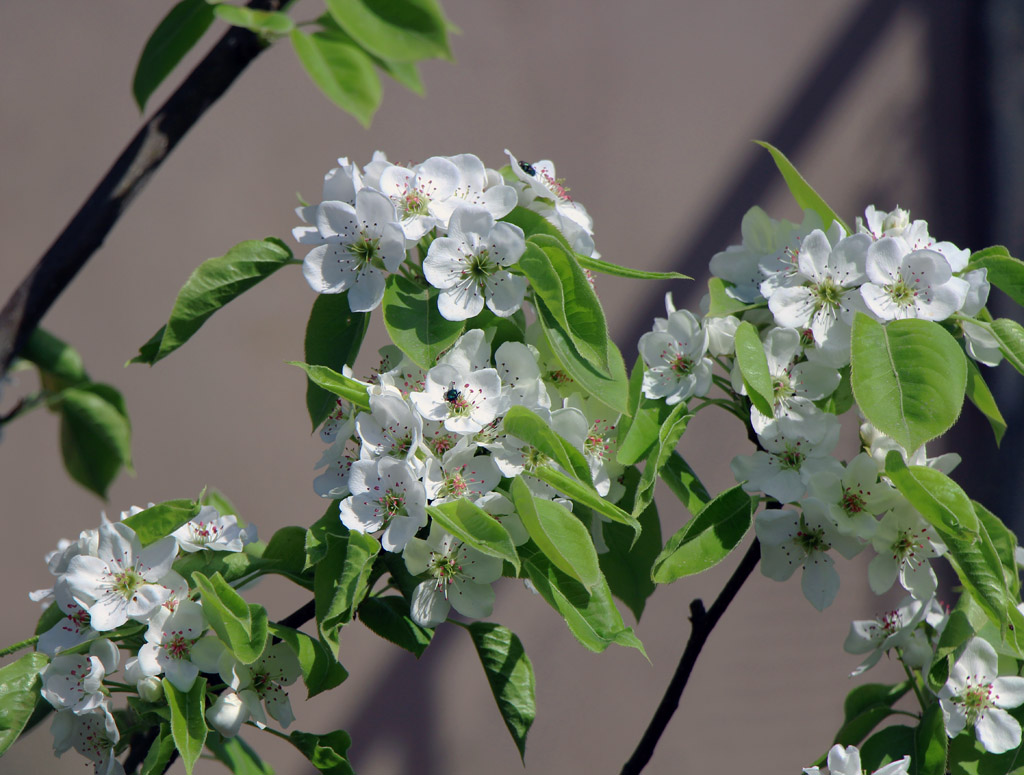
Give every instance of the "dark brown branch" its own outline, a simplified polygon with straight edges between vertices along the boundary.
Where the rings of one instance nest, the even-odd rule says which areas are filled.
[[[678,666],[652,719],[632,756],[622,768],[621,775],[638,775],[648,763],[660,739],[679,704],[681,696],[704,644],[721,617],[760,560],[760,544],[756,538],[709,610],[705,611],[701,599],[695,599],[690,605],[691,613],[692,631]]]
[[[220,40],[167,101],[142,127],[63,231],[14,292],[0,312],[0,377],[6,374],[13,360],[21,351],[28,337],[57,298],[102,243],[128,205],[187,132],[213,103],[222,96],[247,65],[268,45],[255,34],[240,28],[231,28]],[[249,7],[265,10],[278,10],[283,0],[251,0]]]

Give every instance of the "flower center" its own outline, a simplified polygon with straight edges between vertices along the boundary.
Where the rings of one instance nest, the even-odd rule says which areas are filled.
[[[444,496],[458,498],[465,494],[469,490],[469,485],[460,470],[447,475],[445,479],[443,488]]]
[[[218,528],[214,525],[202,522],[190,523],[189,527],[189,531],[191,538],[191,542],[203,546],[216,540],[218,536]]]
[[[422,192],[417,189],[412,189],[406,193],[401,203],[401,207],[403,219],[408,217],[423,216],[428,214],[429,198]]]
[[[476,283],[481,283],[487,279],[497,268],[495,262],[491,260],[487,249],[482,249],[479,254],[472,255],[467,258],[466,267],[463,271],[464,276],[468,274]]]
[[[806,457],[806,455],[795,445],[793,446],[787,446],[782,452],[777,455],[784,470],[799,470]]]
[[[348,251],[356,261],[360,271],[368,264],[382,265],[379,253],[377,249],[380,244],[380,239],[372,239],[364,233],[361,238],[353,242],[348,245]]]
[[[847,516],[852,517],[864,511],[866,507],[866,503],[863,497],[858,493],[856,493],[844,487],[840,505]]]
[[[813,287],[812,292],[815,301],[816,309],[827,308],[834,311],[839,305],[843,292],[843,287],[837,283],[830,277],[826,277],[817,285]]]
[[[972,676],[963,692],[952,700],[956,703],[961,705],[967,717],[968,725],[975,725],[979,719],[983,718],[986,710],[995,706],[991,683],[981,683],[973,684],[969,682],[977,679],[977,676]]]
[[[532,471],[538,467],[549,462],[550,458],[535,447],[526,445],[522,448],[522,452],[524,459],[524,464],[527,470]]]
[[[189,658],[191,649],[195,642],[195,640],[187,638],[182,631],[176,631],[169,634],[165,633],[163,645],[165,651],[169,657],[173,659],[183,660]]]
[[[885,290],[893,304],[899,307],[908,307],[913,306],[917,291],[909,286],[901,277],[890,285],[885,286]]]
[[[808,528],[802,517],[800,523],[800,528],[795,537],[794,541],[796,545],[809,555],[815,552],[825,552],[830,548],[830,544],[824,539],[824,530],[820,527],[812,529]]]
[[[128,568],[114,574],[113,579],[112,590],[119,596],[127,600],[131,599],[134,595],[137,589],[145,583],[143,577],[133,568]]]
[[[691,373],[694,363],[693,359],[687,357],[682,354],[676,354],[669,362],[670,369],[678,376],[682,377]]]
[[[404,496],[392,490],[388,490],[380,500],[381,506],[389,519],[397,515],[402,509],[404,505]]]

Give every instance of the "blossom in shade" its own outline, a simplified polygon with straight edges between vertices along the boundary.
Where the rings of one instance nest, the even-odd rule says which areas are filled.
[[[826,761],[827,767],[812,767],[803,769],[804,775],[864,775],[859,750],[854,746],[843,747],[837,743],[828,753]],[[873,775],[904,775],[909,772],[911,757],[907,755],[874,771]]]

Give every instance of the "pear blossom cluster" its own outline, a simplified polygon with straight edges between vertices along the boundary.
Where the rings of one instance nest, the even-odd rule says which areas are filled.
[[[502,219],[519,206],[539,213],[563,233],[576,252],[595,258],[592,220],[583,205],[573,201],[550,161],[523,162],[506,152],[511,163],[506,176],[488,167],[475,155],[433,156],[418,164],[393,164],[380,151],[361,169],[344,157],[326,174],[320,204],[301,206],[295,211],[304,224],[292,230],[297,242],[311,247],[303,262],[303,274],[317,293],[346,293],[351,311],[368,312],[381,305],[390,275],[419,276],[438,291],[437,306],[442,317],[452,321],[469,320],[486,309],[506,319],[522,307],[528,283],[514,268],[527,248],[523,229]],[[418,255],[418,264],[409,254]]]
[[[171,534],[145,545],[126,519],[146,511],[135,506],[121,514],[121,521],[104,520],[98,528],[83,531],[76,541],[60,540],[58,548],[46,556],[46,565],[55,579],[53,587],[31,593],[31,598],[46,605],[54,603],[64,617],[38,637],[37,649],[52,658],[41,674],[42,695],[56,711],[52,727],[55,752],[60,755],[72,747],[93,762],[96,772],[111,775],[125,773],[116,756],[120,739],[109,683],[120,669],[116,687],[133,686],[141,701],[158,704],[163,698],[162,677],[181,693],[189,692],[201,672],[220,676],[225,686],[206,712],[210,725],[226,736],[235,735],[244,721],[266,725],[268,714],[286,727],[293,718],[283,686],[294,682],[299,675],[298,658],[286,643],[273,646],[254,664],[242,665],[212,629],[201,603],[185,578],[174,569],[175,561],[197,552],[238,553],[258,539],[254,525],[242,526],[235,515],[222,515],[209,504]],[[113,641],[141,628],[142,645],[122,662],[120,649]]]

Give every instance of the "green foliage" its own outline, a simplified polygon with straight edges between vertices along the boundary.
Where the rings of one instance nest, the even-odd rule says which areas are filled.
[[[201,507],[197,502],[185,499],[178,499],[157,504],[126,518],[123,523],[134,531],[143,547],[147,546],[172,533],[198,515]]]
[[[356,610],[369,590],[369,578],[381,544],[373,537],[360,533],[347,531],[339,522],[335,531],[326,533],[327,552],[315,567],[314,583],[316,619],[321,637],[337,655],[338,645],[338,630],[354,618]]]
[[[937,323],[916,319],[894,321],[884,326],[863,314],[858,314],[853,325],[851,363],[851,383],[858,405],[865,416],[875,427],[893,438],[909,453],[949,429],[960,414],[967,383],[966,357],[957,342]]]
[[[321,642],[300,631],[274,623],[269,623],[269,632],[275,637],[289,644],[297,656],[302,673],[303,681],[307,689],[307,699],[320,693],[334,688],[342,683],[348,677],[348,673]]]
[[[305,360],[308,365],[325,367],[339,374],[345,366],[353,366],[369,324],[370,314],[351,312],[348,304],[347,293],[335,294],[319,294],[313,304],[306,330],[304,346]],[[327,418],[336,406],[336,393],[320,386],[310,378],[307,382],[306,401],[308,411],[314,432]],[[365,387],[362,391],[362,400],[365,400]]]
[[[179,292],[167,323],[142,346],[138,355],[131,359],[130,363],[143,363],[151,365],[166,357],[186,342],[216,311],[284,266],[295,263],[291,250],[280,240],[272,237],[261,240],[248,240],[233,247],[224,256],[208,259],[194,271]]]
[[[66,387],[70,387],[89,381],[82,358],[78,352],[67,343],[41,328],[36,328],[29,337],[21,354],[22,358],[33,363],[38,367],[44,389],[56,393]]]
[[[204,613],[211,626],[221,640],[228,645],[236,657],[244,664],[251,664],[261,656],[267,643],[268,623],[266,610],[258,604],[249,604],[216,572],[209,578],[198,572],[193,572],[192,580],[200,595]]]
[[[465,328],[465,323],[461,321],[449,321],[439,314],[437,303],[438,289],[414,282],[400,275],[390,275],[388,280],[381,308],[385,325],[392,342],[402,350],[411,360],[422,368],[428,370],[434,366],[439,356],[461,336]]]
[[[81,383],[77,386],[65,389],[51,400],[50,407],[60,413],[60,445],[66,469],[75,481],[105,499],[109,487],[123,467],[132,473],[131,426],[122,396],[117,390],[107,385],[96,383]]]
[[[368,54],[348,37],[335,34],[329,31],[318,31],[311,35],[294,28],[289,34],[294,51],[310,78],[326,97],[343,110],[354,116],[365,128],[369,127],[373,115],[379,106],[382,95],[381,85],[372,60]]]
[[[318,366],[297,362],[287,362],[290,364],[303,369],[311,383],[324,391],[349,401],[365,411],[370,411],[369,397],[365,385],[353,379],[324,366]]]
[[[26,655],[0,669],[0,757],[13,744],[27,724],[40,698],[39,693],[41,687],[40,672],[49,661],[45,654],[34,652]]]
[[[241,737],[225,738],[211,730],[207,736],[206,746],[218,761],[222,762],[235,775],[274,775],[274,770],[267,764],[263,762],[259,756]]]
[[[166,679],[162,681],[164,692],[170,711],[170,726],[174,742],[184,764],[186,772],[191,775],[194,766],[203,750],[208,730],[205,718],[205,700],[206,678],[198,677],[189,692],[185,693],[180,691]]]
[[[505,432],[524,441],[555,462],[583,482],[592,485],[592,481],[589,466],[583,454],[551,428],[540,416],[523,406],[512,406],[504,416],[503,425]]]
[[[525,759],[525,749],[526,737],[536,715],[535,682],[532,666],[518,637],[505,627],[490,622],[474,622],[467,627],[482,664],[493,695],[503,719],[523,759]]]
[[[1001,352],[1009,363],[1020,373],[1024,375],[1024,328],[1014,320],[1003,318],[994,320],[990,325],[991,330],[997,341]]]
[[[437,0],[407,0],[397,3],[386,0],[326,0],[327,9],[336,23],[361,46],[382,59],[403,62],[434,58],[451,59],[447,36],[449,25]]]
[[[1015,302],[1019,305],[1024,305],[1024,262],[1011,256],[1008,250],[1002,246],[994,246],[975,252],[970,259],[968,270],[981,269],[987,269],[986,279],[993,285],[1005,293]]]
[[[996,403],[995,399],[984,380],[979,369],[972,360],[967,359],[968,375],[966,387],[966,396],[986,418],[991,426],[998,447],[1007,429],[1007,425]]]
[[[856,687],[848,694],[844,704],[844,720],[834,740],[834,744],[849,745],[858,745],[878,724],[892,713],[892,706],[912,688],[909,680],[895,685],[867,684]]]
[[[406,598],[395,595],[366,598],[359,607],[359,620],[372,631],[379,636],[419,657],[431,642],[434,630],[420,626],[409,617],[409,603]]]
[[[462,498],[457,500],[427,507],[428,515],[446,531],[467,545],[486,555],[504,560],[512,565],[518,574],[520,567],[519,557],[508,531],[493,517],[474,503]]]
[[[296,731],[291,733],[288,738],[292,743],[310,762],[316,769],[328,775],[355,775],[345,755],[351,744],[351,737],[341,729],[327,734],[315,734]]]
[[[540,465],[531,474],[540,479],[571,499],[607,517],[613,521],[630,526],[634,531],[634,535],[638,535],[640,531],[639,523],[636,518],[598,494],[596,489],[588,483],[577,480],[548,465]]]
[[[543,554],[560,570],[590,590],[603,580],[593,542],[587,529],[578,518],[560,504],[540,498],[534,498],[523,478],[516,478],[512,480],[511,493],[517,512],[531,538]]]
[[[157,738],[153,742],[142,764],[140,775],[162,775],[170,765],[172,757],[177,750],[176,743],[169,723],[160,723]]]
[[[838,222],[847,234],[852,233],[850,229],[828,205],[824,200],[810,185],[781,151],[768,143],[761,141],[754,141],[759,145],[767,150],[771,155],[779,171],[782,175],[796,203],[804,210],[811,210],[821,217],[824,229],[828,229],[833,221]]]
[[[145,45],[134,74],[132,92],[140,111],[144,110],[147,100],[194,45],[199,41],[213,22],[215,13],[214,8],[205,0],[180,0],[158,25]]]
[[[277,11],[266,11],[231,5],[224,3],[214,6],[215,15],[219,19],[231,25],[244,28],[261,35],[286,35],[294,29],[295,23],[287,14]]]
[[[575,258],[580,267],[589,271],[632,279],[657,280],[693,280],[687,275],[676,272],[661,272],[641,270],[630,267],[621,266],[605,260],[594,259],[577,253]]]
[[[681,455],[673,451],[666,462],[662,472],[662,480],[673,492],[692,515],[699,513],[711,501],[711,496],[693,470]]]
[[[740,324],[735,333],[735,341],[736,359],[739,365],[750,400],[761,414],[770,417],[774,416],[774,390],[772,376],[769,371],[764,346],[755,328],[749,322],[745,321]]]
[[[729,285],[720,278],[713,277],[708,280],[709,308],[706,318],[722,317],[730,315],[739,315],[744,312],[764,305],[744,303],[728,295],[726,290]]]
[[[670,583],[680,578],[702,572],[722,561],[737,546],[749,529],[752,521],[754,502],[741,486],[737,485],[716,497],[686,525],[671,537],[654,562],[652,573],[653,580],[658,583]]]
[[[655,487],[661,472],[668,463],[692,415],[687,413],[686,404],[676,404],[658,430],[658,440],[648,454],[642,476],[638,486],[632,512],[634,516],[639,515],[653,499]]]

